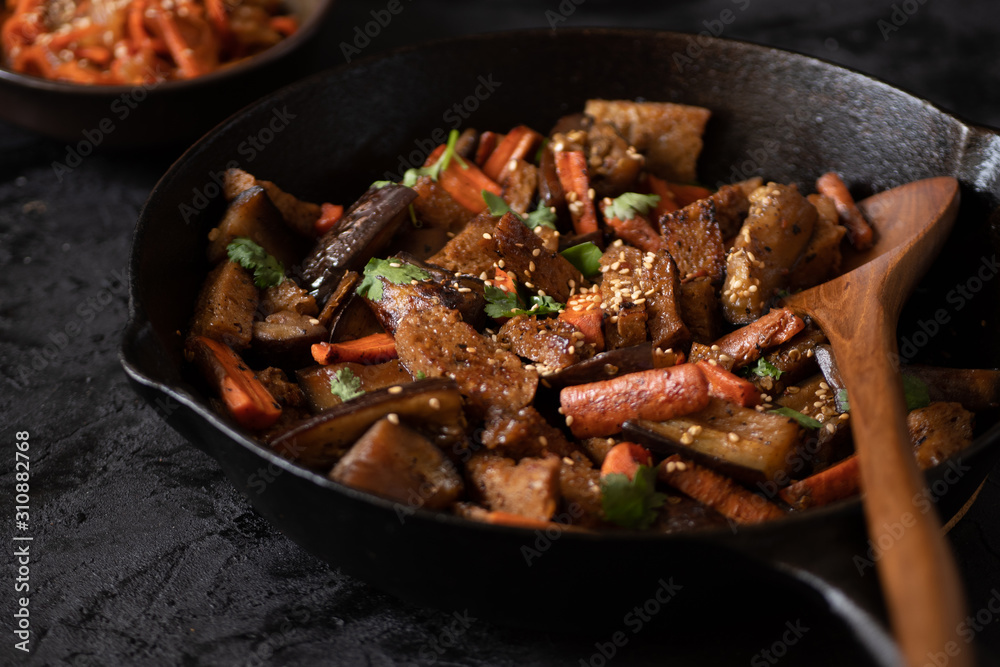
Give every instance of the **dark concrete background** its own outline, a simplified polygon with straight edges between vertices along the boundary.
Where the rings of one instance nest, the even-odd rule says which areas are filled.
[[[0,124],[0,405],[5,462],[0,467],[5,540],[14,532],[14,438],[17,431],[30,431],[31,493],[31,542],[31,655],[13,650],[15,557],[1,555],[0,660],[5,664],[144,665],[174,664],[515,665],[577,665],[591,658],[597,638],[511,630],[476,620],[467,630],[450,614],[407,606],[307,555],[255,514],[224,478],[215,463],[181,439],[132,393],[117,362],[117,348],[127,306],[123,281],[133,225],[145,197],[179,149],[92,156],[59,180],[50,164],[64,158],[67,146]],[[561,25],[600,25],[701,31],[726,8],[746,7],[722,34],[815,55],[878,76],[977,122],[1000,127],[1000,18],[988,1],[882,3],[755,0],[668,3],[586,0],[576,7]],[[546,12],[560,13],[560,2],[402,2],[405,10],[362,50],[364,57],[399,45],[452,35],[549,25]],[[971,613],[985,609],[1000,587],[1000,470],[994,470],[972,510],[949,535],[964,579]],[[618,662],[628,664],[748,664],[782,632],[780,625],[773,636],[720,636],[703,649],[641,637]],[[333,13],[317,68],[343,63],[341,44],[387,3],[342,1]],[[838,646],[822,631],[809,634],[784,658],[787,664],[838,664]],[[975,638],[985,665],[1000,655],[1000,626],[996,616]],[[896,7],[899,29],[886,32]]]

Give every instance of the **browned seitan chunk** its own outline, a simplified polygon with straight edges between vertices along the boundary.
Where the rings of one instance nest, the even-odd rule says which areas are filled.
[[[702,276],[708,277],[714,283],[722,279],[725,266],[725,252],[715,199],[708,197],[692,203],[682,208],[661,216],[658,222],[665,243],[665,247],[674,259],[683,278]]]
[[[541,457],[551,454],[566,456],[576,451],[576,447],[569,442],[560,430],[551,425],[534,407],[529,405],[513,413],[496,410],[491,411],[486,420],[482,434],[482,443],[487,448],[517,460],[526,456]]]
[[[314,226],[321,213],[321,207],[314,203],[303,201],[284,191],[272,182],[264,180],[259,180],[245,171],[238,169],[229,169],[225,174],[224,187],[226,199],[230,201],[235,199],[243,192],[256,186],[262,187],[266,192],[270,200],[280,212],[287,225],[303,236],[311,238],[315,235]]]
[[[619,441],[614,438],[607,437],[591,437],[579,441],[580,446],[594,464],[599,467],[602,465],[607,454]]]
[[[440,251],[428,258],[428,262],[456,273],[480,276],[485,273],[487,278],[493,278],[494,266],[497,258],[495,242],[492,237],[495,232],[497,219],[485,211],[471,219],[459,233],[447,242]]]
[[[616,241],[603,254],[600,260],[601,270],[603,277],[600,287],[600,291],[605,314],[604,325],[605,347],[609,350],[627,347],[646,341],[648,313],[646,304],[648,299],[638,277],[643,268],[643,254],[639,250]]]
[[[495,233],[497,251],[504,262],[503,269],[509,273],[513,271],[515,279],[534,292],[541,291],[561,303],[565,303],[573,287],[579,288],[588,284],[580,272],[567,259],[557,252],[547,249],[541,238],[526,226],[511,213],[507,213],[498,221]]]
[[[592,124],[587,133],[587,145],[586,152],[591,183],[595,190],[597,199],[607,196],[616,196],[624,192],[633,191],[645,161],[643,157],[622,137],[613,124],[603,121],[599,121]]]
[[[778,289],[787,287],[789,272],[812,236],[817,217],[816,208],[799,193],[795,185],[784,185],[771,182],[755,190],[750,196],[751,207],[746,220],[726,260],[726,278],[722,298],[724,316],[731,324],[746,324],[757,319],[766,311],[769,301]]]
[[[650,253],[644,255],[642,268],[639,275],[639,286],[646,300],[647,324],[648,333],[654,347],[663,350],[682,345],[688,341],[691,335],[681,315],[681,305],[680,282],[677,268],[670,254],[662,250],[654,254]]]
[[[600,477],[600,471],[594,467],[590,460],[580,453],[569,456],[564,456],[561,460],[559,479],[560,493],[562,500],[561,515],[568,515],[573,524],[588,527],[598,527],[603,523],[602,500]]]
[[[721,328],[718,297],[710,279],[706,278],[698,278],[680,283],[681,315],[694,341],[701,343],[708,343],[716,339],[719,335]]]
[[[293,382],[289,381],[283,370],[274,367],[270,367],[256,373],[257,378],[274,398],[284,407],[292,407],[297,408],[306,406],[306,398],[301,388]]]
[[[646,167],[648,171],[664,179],[680,182],[691,182],[696,180],[696,163],[702,147],[702,135],[711,114],[710,110],[700,107],[669,103],[598,100],[588,100],[585,106],[585,113],[598,121],[606,121],[615,126],[628,143],[646,156]]]
[[[919,467],[924,470],[937,465],[968,447],[973,440],[974,415],[962,407],[960,403],[948,402],[935,402],[925,407],[911,411],[907,417],[907,425]]]
[[[823,195],[808,195],[807,200],[816,208],[818,216],[810,240],[791,269],[788,278],[789,289],[805,289],[819,284],[839,275],[842,257],[840,246],[847,229],[839,223],[837,210],[833,200]]]
[[[208,237],[209,241],[207,255],[210,262],[215,263],[222,261],[227,257],[227,247],[234,239],[242,237],[249,238],[280,261],[286,269],[290,268],[304,255],[308,248],[308,242],[294,234],[285,224],[280,213],[261,186],[256,186],[245,191],[231,202],[218,226],[210,230]]]
[[[434,444],[418,433],[401,424],[394,424],[387,418],[378,421],[358,440],[330,472],[331,479],[400,503],[405,503],[412,508],[443,509],[455,502],[463,492],[464,485],[453,465]]]
[[[279,284],[262,290],[259,308],[260,313],[265,316],[282,311],[289,311],[315,318],[319,313],[315,298],[304,289],[300,287],[291,279],[286,279]]]
[[[456,381],[462,394],[467,397],[469,406],[473,413],[482,418],[492,406],[512,413],[532,403],[539,377],[536,371],[524,368],[519,358],[488,338],[481,335],[470,325],[464,322],[456,311],[441,307],[431,307],[413,311],[402,320],[396,330],[396,349],[402,363],[413,375],[421,371],[428,377],[448,376]]]
[[[205,336],[239,350],[248,348],[252,340],[254,315],[258,305],[259,295],[250,273],[232,261],[225,261],[212,270],[208,275],[198,295],[189,336]]]
[[[506,168],[501,182],[503,199],[507,202],[511,209],[521,215],[526,215],[538,186],[538,169],[532,164],[524,160],[512,160],[514,164],[513,168]]]
[[[497,333],[497,342],[522,357],[531,360],[542,375],[559,370],[579,361],[588,359],[595,354],[594,346],[583,342],[584,335],[571,324],[557,318],[540,318],[536,316],[518,315],[508,320]]]
[[[471,457],[466,466],[470,492],[490,509],[544,521],[550,520],[556,511],[559,499],[559,484],[560,458],[556,456],[541,458],[523,458],[517,464],[511,459],[489,453],[477,453]]]
[[[454,200],[448,192],[437,182],[426,176],[421,176],[413,188],[417,193],[417,198],[412,202],[418,218],[424,225],[454,232],[462,228],[473,215],[470,211]]]
[[[316,365],[301,369],[296,372],[297,379],[312,410],[318,412],[343,403],[341,398],[331,392],[331,381],[345,368],[350,370],[352,374],[360,380],[360,390],[367,392],[408,383],[412,381],[412,377],[400,364],[398,358],[381,364],[369,365],[351,362],[343,362],[324,366]]]
[[[485,319],[484,313],[485,301],[483,284],[477,279],[467,277],[463,278],[452,278],[439,282],[432,280],[419,281],[415,284],[396,284],[382,277],[378,277],[383,286],[382,295],[378,300],[366,299],[385,331],[393,335],[399,323],[411,310],[436,306],[441,306],[458,311],[464,320],[475,327],[481,326]]]
[[[565,193],[558,178],[555,162],[554,152],[548,144],[542,148],[538,178],[539,201],[546,206],[562,210],[566,207]]]
[[[747,215],[750,205],[748,197],[749,193],[742,183],[733,185],[724,185],[709,197],[715,202],[716,216],[723,240],[728,240],[735,236],[739,231]],[[759,178],[754,181],[759,186],[760,182]]]

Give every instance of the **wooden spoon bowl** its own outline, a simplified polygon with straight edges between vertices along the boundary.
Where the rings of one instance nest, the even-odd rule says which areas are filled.
[[[845,257],[843,276],[787,298],[784,305],[814,318],[829,339],[850,397],[852,430],[860,465],[864,505],[869,538],[881,551],[877,566],[893,629],[907,665],[923,665],[929,656],[945,650],[949,642],[958,642],[957,630],[963,619],[965,606],[955,561],[946,546],[938,517],[914,502],[924,488],[907,431],[896,339],[896,325],[905,300],[937,254],[952,227],[958,211],[959,183],[949,176],[918,181],[872,196],[859,204],[876,231],[876,242],[870,250]],[[972,651],[962,651],[950,665],[973,665]]]

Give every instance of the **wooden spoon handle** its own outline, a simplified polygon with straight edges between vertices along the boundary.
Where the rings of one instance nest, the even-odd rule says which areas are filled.
[[[966,607],[955,562],[945,542],[938,517],[923,495],[925,484],[917,466],[904,418],[905,410],[902,387],[896,364],[896,322],[888,319],[884,308],[873,299],[863,326],[825,328],[849,393],[851,423],[859,460],[870,544],[855,560],[862,575],[872,573],[866,566],[875,561],[895,635],[908,666],[935,664],[933,656],[945,656],[950,667],[970,667],[975,664],[972,647],[957,635]]]

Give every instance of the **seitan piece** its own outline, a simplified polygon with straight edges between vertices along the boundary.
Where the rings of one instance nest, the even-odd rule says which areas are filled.
[[[559,484],[564,514],[571,518],[573,524],[588,527],[597,527],[604,523],[602,507],[602,496],[600,480],[600,472],[587,457],[580,452],[569,456],[562,457],[560,464]]]
[[[453,272],[478,276],[485,272],[491,278],[497,257],[495,243],[492,238],[496,228],[497,219],[488,213],[484,212],[472,218],[458,234],[449,240],[441,250],[427,259],[428,263],[436,265]]]
[[[284,223],[280,212],[274,205],[262,187],[255,186],[240,194],[236,199],[231,202],[218,226],[210,230],[207,254],[209,261],[214,264],[227,259],[227,247],[234,239],[244,237],[249,238],[281,262],[286,269],[291,267],[308,251],[308,242],[293,233]]]
[[[602,278],[600,292],[605,315],[604,324],[605,347],[609,350],[633,346],[646,341],[648,316],[646,304],[648,299],[638,277],[644,266],[644,254],[639,250],[616,241],[603,254],[600,260]]]
[[[482,434],[482,444],[490,450],[496,450],[506,456],[518,460],[526,456],[542,457],[551,453],[560,456],[567,456],[576,452],[577,448],[568,441],[563,432],[550,424],[534,407],[529,405],[513,413],[497,410],[491,411],[487,417]]]
[[[806,198],[817,210],[817,220],[813,230],[812,236],[788,274],[788,286],[791,290],[808,288],[819,284],[839,275],[842,257],[840,248],[842,240],[847,231],[845,227],[839,224],[837,210],[833,200],[825,196],[813,194]]]
[[[661,251],[656,253],[647,253],[643,258],[643,266],[639,275],[638,284],[646,299],[647,329],[654,348],[664,350],[683,345],[690,339],[691,335],[681,315],[681,291],[678,270],[669,252]]]
[[[481,452],[472,456],[466,466],[466,470],[472,495],[483,502],[489,509],[544,521],[550,520],[556,511],[559,498],[559,484],[560,458],[556,456],[541,458],[524,458],[516,464],[512,459],[485,452]]]
[[[421,176],[412,189],[417,193],[417,197],[412,203],[419,220],[425,225],[454,232],[460,230],[473,215],[470,211],[454,200],[448,192],[437,182],[426,176]]]
[[[582,287],[588,284],[580,272],[570,262],[557,252],[547,249],[541,238],[526,226],[511,213],[506,213],[497,224],[494,236],[498,252],[504,263],[502,268],[509,273],[513,273],[515,279],[534,292],[541,292],[561,303],[565,303],[574,287]]]
[[[204,336],[228,345],[237,350],[247,349],[250,345],[253,333],[253,322],[259,299],[259,294],[250,273],[234,262],[225,260],[208,274],[197,299],[189,336]]]
[[[682,277],[686,278],[691,277],[706,276],[714,283],[722,279],[725,267],[725,250],[715,198],[708,197],[696,201],[682,208],[661,216],[658,222],[667,249],[675,261]]]
[[[599,122],[606,121],[614,125],[627,142],[646,157],[646,169],[659,177],[678,182],[691,182],[696,180],[696,163],[702,148],[702,136],[711,113],[707,108],[662,102],[646,102],[599,100],[588,100],[585,106],[585,113]]]
[[[414,379],[400,364],[398,358],[393,360],[379,364],[369,365],[351,362],[342,362],[324,366],[318,365],[311,366],[296,371],[297,381],[302,388],[306,399],[314,413],[342,404],[341,398],[330,391],[331,380],[344,369],[349,369],[354,376],[360,380],[360,388],[364,393],[392,386],[407,384]]]
[[[506,321],[497,333],[497,342],[518,355],[534,362],[537,369],[542,376],[560,370],[574,363],[591,358],[596,352],[593,345],[584,343],[584,334],[571,324],[558,318],[540,318],[536,316],[518,315]]]
[[[973,440],[974,415],[962,407],[960,403],[948,402],[934,402],[925,407],[911,411],[907,416],[907,425],[919,467],[923,470],[933,467],[968,447]]]
[[[516,355],[502,348],[490,339],[481,335],[470,325],[464,322],[458,312],[438,306],[413,311],[400,322],[395,335],[397,352],[402,363],[413,375],[421,371],[428,377],[448,376],[456,381],[462,394],[468,398],[468,406],[474,415],[481,417],[493,406],[509,412],[514,412],[532,403],[538,383],[538,373],[532,369],[526,369]]]
[[[267,194],[270,200],[279,211],[286,224],[301,235],[310,238],[315,236],[315,224],[321,213],[321,207],[314,203],[303,201],[284,191],[272,182],[264,180],[259,180],[250,174],[237,168],[227,170],[224,180],[225,197],[229,201],[234,200],[245,191],[254,187],[262,187]]]
[[[504,168],[503,177],[499,184],[503,187],[502,196],[512,210],[521,215],[526,215],[533,200],[538,184],[538,167],[524,160],[514,159],[512,168]]]
[[[719,300],[715,289],[710,279],[703,277],[682,282],[680,286],[680,312],[693,340],[700,343],[708,343],[716,339],[721,331],[721,319],[719,315]]]
[[[315,318],[319,313],[315,298],[304,289],[298,286],[294,280],[286,279],[278,285],[266,288],[261,293],[259,312],[264,316],[283,311],[289,311]]]

